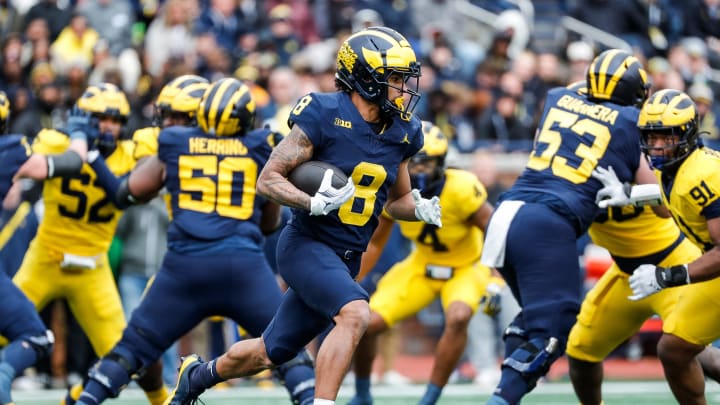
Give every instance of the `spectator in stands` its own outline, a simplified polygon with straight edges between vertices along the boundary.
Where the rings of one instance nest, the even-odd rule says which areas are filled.
[[[81,14],[75,14],[71,17],[69,25],[62,30],[57,38],[51,45],[50,50],[54,69],[64,75],[72,64],[79,64],[87,68],[91,66],[93,59],[93,50],[99,39],[99,35],[97,31],[89,26],[87,17]]]
[[[122,51],[132,48],[132,33],[131,28],[136,19],[131,5],[128,0],[87,0],[80,5],[77,9],[79,13],[85,16],[91,27],[97,31],[100,37],[106,39],[110,45],[110,51],[115,56],[119,56]]]
[[[36,90],[35,97],[30,107],[15,116],[11,124],[11,133],[19,133],[24,134],[29,137],[33,137],[44,128],[62,127],[64,123],[63,118],[65,111],[62,105],[63,101],[60,84],[54,81],[43,85]]]
[[[46,21],[50,31],[50,37],[51,41],[54,41],[60,33],[69,23],[71,15],[71,8],[62,9],[58,7],[57,0],[40,0],[30,8],[23,18],[23,31],[34,20],[38,18],[42,19]]]
[[[581,41],[577,41],[569,44],[566,51],[567,59],[569,63],[569,69],[567,82],[570,83],[586,79],[586,74],[588,66],[595,56],[593,48],[589,43]]]
[[[577,0],[569,15],[581,21],[604,31],[611,35],[618,37],[626,41],[632,46],[640,47],[645,55],[652,54],[653,49],[648,36],[649,23],[647,14],[641,1],[614,0]]]
[[[295,33],[291,19],[292,15],[292,8],[286,4],[280,4],[273,7],[269,12],[269,22],[268,26],[260,35],[260,49],[275,54],[277,59],[276,66],[288,66],[290,61],[291,56],[299,51],[303,45],[300,38]]]
[[[275,109],[275,115],[271,118],[275,123],[276,127],[273,129],[279,132],[284,136],[289,135],[290,129],[286,123],[292,109],[301,95],[297,85],[297,77],[292,69],[288,67],[279,67],[271,72],[268,82],[268,90]]]
[[[481,141],[481,146],[486,145],[488,141],[496,147],[506,151],[514,151],[518,150],[527,151],[531,149],[533,136],[532,119],[522,105],[523,89],[523,84],[517,76],[507,71],[500,78],[491,107],[484,112],[475,123],[475,131],[477,140]]]
[[[19,32],[21,26],[22,18],[10,0],[0,0],[0,42],[6,41],[5,40],[11,32]]]
[[[171,58],[180,59],[191,65],[195,64],[196,41],[192,29],[192,20],[195,16],[191,15],[193,8],[188,4],[190,0],[168,0],[162,7],[160,12],[150,24],[145,37],[144,58],[144,64],[149,73],[155,77],[161,77],[167,69],[166,65]]]
[[[718,126],[716,111],[713,107],[714,99],[714,95],[712,89],[704,83],[695,83],[688,90],[688,94],[695,103],[698,114],[698,130],[705,144],[713,149],[720,150],[720,133]]]

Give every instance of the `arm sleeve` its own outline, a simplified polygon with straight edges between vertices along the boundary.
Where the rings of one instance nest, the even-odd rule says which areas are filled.
[[[117,207],[123,209],[128,207],[132,203],[126,198],[123,199],[120,195],[123,183],[127,184],[127,175],[120,177],[115,176],[107,166],[102,156],[100,156],[90,164],[96,174],[98,183],[105,191],[107,195]],[[128,189],[126,185],[124,189]]]

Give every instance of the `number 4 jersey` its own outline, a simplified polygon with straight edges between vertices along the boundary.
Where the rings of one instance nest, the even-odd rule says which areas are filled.
[[[590,225],[598,210],[595,201],[596,193],[603,185],[590,175],[597,166],[605,167],[612,166],[621,182],[632,182],[639,165],[641,154],[639,142],[640,135],[636,125],[639,110],[631,106],[622,106],[607,102],[600,104],[590,101],[582,95],[563,87],[550,90],[546,98],[543,115],[539,123],[534,147],[525,170],[510,190],[502,196],[500,200],[518,200],[544,203],[573,221],[579,234],[583,233]]]
[[[93,169],[86,163],[79,174],[46,180],[43,189],[44,215],[38,230],[37,237],[44,245],[66,253],[84,256],[92,256],[106,253],[113,237],[121,212],[111,201],[102,187],[96,183],[96,175]],[[55,130],[45,129],[38,133],[32,147],[34,152],[46,154],[63,153],[71,143],[69,137],[63,133]],[[118,141],[118,146],[106,160],[107,167],[117,176],[123,176],[131,170],[135,164],[132,141]]]
[[[218,137],[208,135],[199,128],[174,126],[161,130],[158,140],[158,158],[166,164],[166,187],[171,197],[173,218],[168,231],[168,248],[175,251],[205,251],[222,248],[221,244],[215,242],[223,239],[235,246],[239,243],[257,246],[262,240],[259,224],[263,204],[266,200],[257,196],[256,191],[257,177],[270,155],[274,141],[272,132],[266,129],[254,130],[241,137]]]

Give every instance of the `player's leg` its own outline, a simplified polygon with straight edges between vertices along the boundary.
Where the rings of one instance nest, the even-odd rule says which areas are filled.
[[[261,252],[250,250],[239,253],[233,252],[230,268],[222,270],[232,275],[231,284],[227,283],[218,286],[219,289],[226,288],[235,293],[228,295],[227,299],[219,304],[214,313],[226,315],[232,319],[252,336],[261,336],[279,307],[282,299],[282,293],[270,268]],[[274,369],[273,374],[287,389],[294,404],[304,405],[312,403],[314,395],[315,374],[313,367],[313,359],[306,350],[302,350],[296,357]]]
[[[353,279],[359,271],[360,259],[360,252],[336,252],[327,245],[301,235],[291,225],[283,231],[278,244],[278,265],[282,276],[303,302],[320,316],[334,321],[334,325],[320,346],[316,360],[316,383],[315,398],[334,401],[344,376],[348,369],[355,349],[369,322],[368,294]]]
[[[426,391],[420,401],[419,405],[434,405],[437,401],[452,372],[456,367],[465,349],[468,339],[468,325],[478,306],[489,280],[491,270],[477,263],[475,265],[456,268],[454,277],[442,286],[441,295],[445,318],[444,329],[436,348],[431,375]]]
[[[112,374],[116,380],[111,380],[105,388],[111,394],[107,396],[117,395],[123,385],[119,383],[120,376],[128,375],[128,369],[137,369],[141,368],[133,358],[133,353],[131,348],[124,347],[120,348],[116,346],[122,337],[126,326],[124,315],[119,295],[107,261],[102,259],[95,270],[85,272],[79,275],[71,282],[69,294],[67,298],[71,310],[87,335],[96,354],[101,358],[110,357],[120,368],[113,368],[112,372],[99,368],[100,362],[93,366],[88,375],[88,383],[100,380]],[[145,387],[146,396],[152,405],[158,405],[162,403],[167,395],[167,390],[162,383],[161,376],[157,367],[152,370],[158,374],[151,380],[146,380]],[[104,398],[93,398],[93,396],[83,396],[83,403],[90,404],[101,402]],[[98,393],[103,391],[96,389]]]
[[[658,344],[658,355],[663,365],[666,379],[675,397],[679,403],[688,404],[705,404],[704,392],[705,384],[703,371],[699,359],[703,359],[708,366],[712,365],[712,356],[718,352],[710,351],[701,356],[698,355],[705,351],[706,347],[720,336],[720,328],[712,320],[720,318],[720,298],[716,295],[720,285],[720,279],[716,279],[705,282],[681,287],[682,291],[676,308],[663,324],[663,334]]]
[[[24,370],[49,354],[52,349],[53,341],[52,332],[46,329],[34,306],[13,283],[0,266],[0,308],[2,312],[0,319],[0,333],[11,342],[0,353],[0,404],[12,404],[11,391],[12,380]]]
[[[522,307],[522,325],[527,341],[515,348],[503,362],[501,381],[488,403],[494,405],[517,404],[523,396],[534,388],[538,380],[546,374],[551,364],[564,353],[567,338],[579,309],[581,278],[576,253],[576,233],[572,224],[565,218],[544,205],[527,203],[519,209],[507,235],[505,268],[499,269],[503,275],[516,276],[516,285],[509,281],[510,288],[517,288],[516,296]]]
[[[380,280],[375,291],[370,300],[370,318],[367,329],[360,341],[355,351],[353,368],[355,373],[355,382],[356,394],[350,403],[354,405],[372,404],[372,397],[370,391],[372,367],[377,350],[377,339],[379,334],[391,327],[401,320],[418,312],[423,308],[427,306],[437,297],[439,289],[444,282],[431,281],[425,277],[425,263],[416,255],[411,255],[391,268]]]
[[[632,293],[628,284],[628,275],[620,270],[617,265],[613,264],[586,295],[576,322],[570,333],[566,350],[569,360],[571,381],[577,397],[583,405],[599,405],[602,401],[601,387],[603,376],[602,361],[619,345],[635,333],[646,319],[665,303],[665,308],[672,308],[677,299],[675,291],[667,290],[646,300],[632,301],[627,298]]]

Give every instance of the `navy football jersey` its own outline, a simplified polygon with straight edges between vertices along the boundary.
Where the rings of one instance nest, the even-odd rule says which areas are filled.
[[[338,209],[324,216],[310,216],[308,210],[294,209],[291,223],[306,233],[335,248],[364,251],[378,221],[378,216],[387,200],[388,188],[395,183],[400,163],[419,151],[423,145],[420,120],[413,115],[408,122],[396,116],[390,125],[378,134],[371,127],[362,117],[346,93],[311,93],[300,99],[291,112],[289,126],[298,125],[313,143],[314,153],[311,159],[331,163],[339,168],[354,181],[356,188],[354,196]]]
[[[172,126],[161,130],[158,140],[158,158],[167,164],[165,184],[170,195],[173,217],[168,230],[168,242],[170,247],[188,240],[212,241],[234,236],[246,238],[257,244],[263,242],[259,224],[263,200],[256,195],[256,181],[272,150],[272,133],[266,129],[254,130],[241,137],[222,137],[210,136],[197,127]]]
[[[640,135],[636,125],[639,110],[631,106],[622,106],[611,103],[595,103],[573,91],[563,87],[550,90],[546,98],[543,115],[539,123],[534,147],[525,170],[508,192],[502,196],[500,200],[517,200],[546,203],[575,222],[577,230],[582,233],[589,227],[598,210],[595,201],[596,193],[602,186],[601,182],[591,177],[592,171],[598,166],[605,168],[611,165],[621,182],[632,182],[640,163],[641,153],[639,141]]]
[[[12,185],[12,178],[20,167],[28,159],[32,152],[25,136],[12,134],[14,135],[4,135],[0,136],[0,162],[3,162],[0,165],[0,202],[4,199]]]

